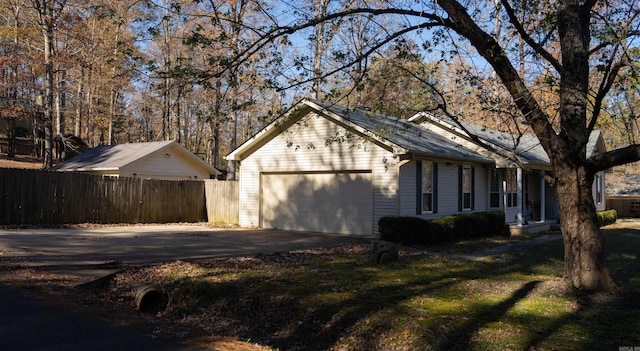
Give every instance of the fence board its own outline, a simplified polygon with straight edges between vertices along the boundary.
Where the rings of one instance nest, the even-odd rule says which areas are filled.
[[[206,220],[206,204],[204,198],[204,181],[180,181],[146,180],[134,178],[115,178],[77,173],[14,169],[0,169],[0,224],[10,225],[34,224],[97,223],[148,223],[197,222]]]
[[[606,208],[616,210],[618,217],[621,218],[627,217],[638,218],[640,217],[640,196],[628,195],[615,195],[617,196],[608,195],[606,198]]]
[[[205,180],[205,194],[207,214],[208,221],[211,223],[217,223],[238,224],[239,218],[239,186],[237,181],[227,181]]]

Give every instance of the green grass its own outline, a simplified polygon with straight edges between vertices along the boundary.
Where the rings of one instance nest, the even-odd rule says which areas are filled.
[[[640,229],[604,229],[611,271],[622,291],[616,294],[588,295],[569,291],[562,283],[563,253],[561,240],[499,257],[486,262],[474,262],[434,256],[402,256],[398,262],[382,265],[370,264],[368,251],[329,256],[321,256],[295,263],[257,263],[241,265],[221,262],[200,265],[184,274],[174,271],[162,273],[156,278],[171,295],[172,303],[167,315],[186,316],[184,320],[198,320],[211,334],[233,336],[284,350],[529,350],[617,350],[621,346],[640,346],[640,264],[637,259],[640,249]],[[459,247],[453,245],[453,252],[460,252]]]

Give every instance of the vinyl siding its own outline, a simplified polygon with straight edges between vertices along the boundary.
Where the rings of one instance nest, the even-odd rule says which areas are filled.
[[[417,215],[422,218],[430,219],[446,215],[451,215],[463,213],[469,213],[472,211],[458,211],[458,168],[459,164],[453,163],[442,163],[438,162],[438,169],[437,186],[438,190],[437,202],[437,213],[433,214],[423,214]],[[418,186],[416,179],[416,161],[411,161],[402,165],[399,170],[400,178],[400,211],[399,215],[406,216],[416,216]],[[474,186],[475,206],[473,212],[480,212],[487,211],[488,181],[488,168],[480,165],[470,165],[474,167]],[[422,162],[429,162],[428,159]]]
[[[399,215],[406,216],[413,216],[417,214],[417,179],[416,175],[417,169],[417,161],[411,161],[402,165],[399,169],[400,190],[399,193]]]
[[[260,174],[264,172],[328,172],[351,171],[372,171],[374,205],[373,222],[374,234],[377,233],[377,221],[381,216],[397,214],[397,167],[392,153],[371,142],[367,142],[349,132],[344,128],[318,115],[312,114],[304,117],[297,123],[275,137],[243,160],[240,166],[240,226],[260,227]]]
[[[202,166],[198,161],[193,159],[190,155],[184,155],[184,152],[177,147],[170,147],[162,149],[143,158],[121,168],[120,172],[120,176],[125,177],[133,177],[134,173],[139,177],[144,178],[165,179],[169,180],[210,179],[209,170]],[[166,157],[167,153],[171,156]]]

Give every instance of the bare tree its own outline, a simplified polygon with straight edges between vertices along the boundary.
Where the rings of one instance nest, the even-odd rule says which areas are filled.
[[[54,84],[53,57],[55,34],[59,19],[66,4],[66,0],[31,0],[31,4],[38,14],[38,23],[44,39],[43,43],[45,75],[44,92],[44,114],[45,146],[43,168],[52,168],[53,130]]]

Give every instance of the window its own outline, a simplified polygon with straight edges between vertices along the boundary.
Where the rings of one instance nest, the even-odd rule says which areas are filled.
[[[459,166],[458,171],[458,210],[461,211],[470,210],[474,210],[474,182],[474,168],[470,166]]]
[[[470,166],[464,166],[462,172],[462,210],[472,210],[472,171]]]
[[[507,207],[517,207],[517,177],[515,169],[508,169],[506,174],[507,176],[506,182],[507,202]]]
[[[422,212],[433,212],[433,168],[431,162],[423,162],[422,165]]]
[[[595,179],[595,202],[598,204],[602,203],[603,191],[602,193],[603,183],[603,178],[601,174],[596,174]]]
[[[492,208],[496,208],[500,207],[500,179],[499,172],[496,168],[490,171],[490,192],[489,196],[490,198],[490,202],[489,206]]]
[[[418,162],[417,165],[418,190],[417,203],[417,214],[432,213],[437,213],[437,175],[438,171],[437,164],[432,162],[428,162]]]

